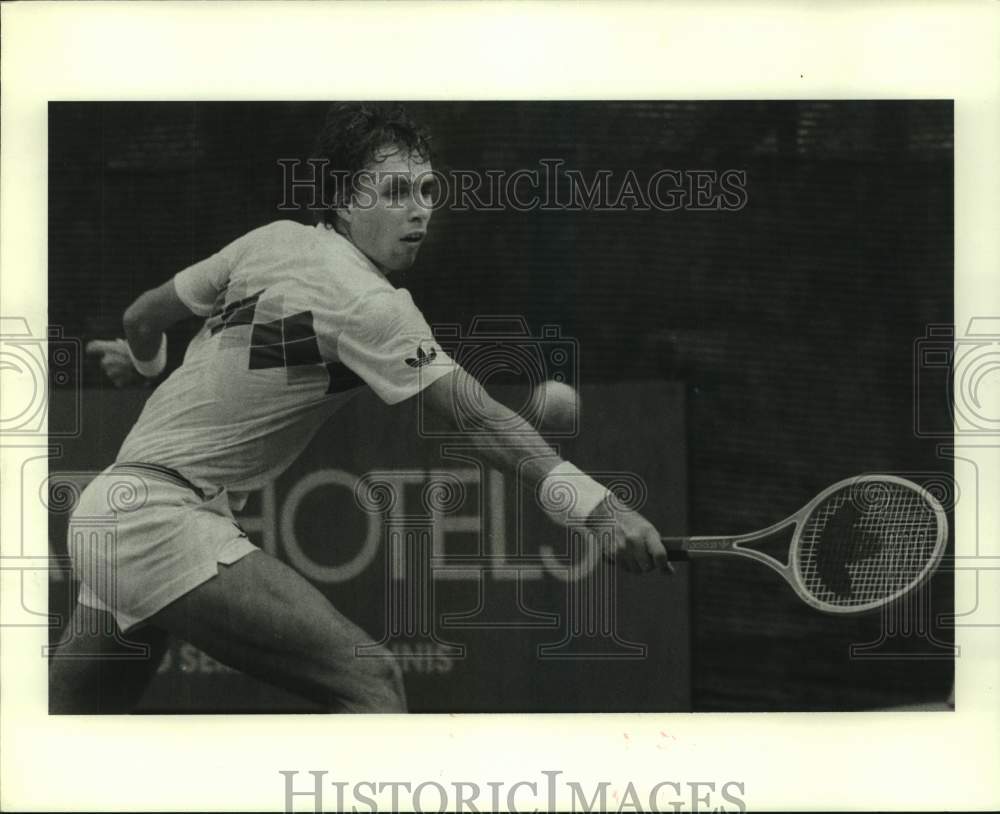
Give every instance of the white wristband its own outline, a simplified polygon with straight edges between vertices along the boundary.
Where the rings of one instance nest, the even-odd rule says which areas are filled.
[[[167,338],[165,334],[161,334],[161,341],[158,352],[154,358],[144,361],[136,358],[130,346],[128,346],[128,351],[133,365],[138,372],[145,377],[149,378],[153,378],[159,375],[165,369],[167,358]]]
[[[609,490],[594,480],[568,461],[564,461],[553,468],[541,482],[538,489],[539,504],[556,523],[567,525],[572,521],[581,522],[587,519],[597,506],[610,494]]]

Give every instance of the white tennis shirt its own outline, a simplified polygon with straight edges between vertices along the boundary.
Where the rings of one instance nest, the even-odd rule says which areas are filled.
[[[281,220],[252,231],[210,257],[178,273],[174,279],[177,295],[194,313],[208,318],[189,345],[182,364],[155,390],[119,452],[117,462],[143,462],[171,467],[198,485],[240,492],[259,487],[285,469],[300,453],[324,421],[365,385],[390,405],[409,398],[451,370],[454,363],[434,340],[429,326],[405,289],[396,289],[359,249],[333,230]]]

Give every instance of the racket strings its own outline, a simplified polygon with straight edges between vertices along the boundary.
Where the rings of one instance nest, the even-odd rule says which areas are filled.
[[[878,602],[903,591],[921,579],[938,554],[938,513],[919,490],[889,481],[866,481],[859,484],[849,484],[826,498],[806,518],[797,539],[797,572],[803,588],[820,602],[839,607],[855,607]]]

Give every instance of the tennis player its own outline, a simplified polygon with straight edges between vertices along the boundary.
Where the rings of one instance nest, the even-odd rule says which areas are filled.
[[[321,156],[352,179],[315,227],[282,220],[256,229],[139,297],[124,313],[124,339],[90,343],[105,372],[118,386],[163,372],[167,353],[165,329],[193,314],[206,318],[179,366],[152,394],[114,462],[83,491],[70,523],[70,551],[80,590],[69,635],[53,657],[50,670],[51,713],[127,712],[133,708],[160,662],[169,635],[188,641],[222,663],[314,701],[330,711],[403,712],[407,708],[400,670],[388,650],[382,658],[355,657],[355,646],[369,639],[300,574],[251,543],[234,519],[246,496],[285,469],[330,416],[366,386],[391,405],[421,394],[427,407],[457,427],[458,399],[469,398],[488,431],[474,436],[491,464],[512,472],[517,465],[527,488],[544,492],[566,486],[575,491],[577,516],[615,518],[614,560],[632,572],[670,568],[657,530],[637,513],[612,509],[606,490],[549,449],[529,424],[493,399],[442,350],[407,290],[393,286],[390,277],[414,264],[432,216],[429,136],[399,108],[350,103],[331,107],[319,141]],[[96,517],[114,520],[114,544],[86,531]],[[122,659],[132,642],[150,646],[149,660]],[[122,485],[131,491],[132,504],[121,505]],[[566,522],[566,510],[552,508],[553,519]]]

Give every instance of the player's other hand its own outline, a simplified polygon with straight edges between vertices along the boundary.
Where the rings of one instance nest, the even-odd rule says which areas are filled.
[[[606,499],[591,515],[591,519],[601,526],[609,520],[614,521],[613,550],[604,552],[607,557],[625,570],[632,573],[646,573],[652,571],[674,573],[674,568],[669,559],[659,533],[655,527],[638,512],[627,510],[619,506],[611,506]]]
[[[86,355],[98,357],[102,369],[112,382],[119,388],[139,382],[144,378],[136,371],[131,359],[126,341],[121,338],[111,340],[93,340],[87,343],[85,349]]]

